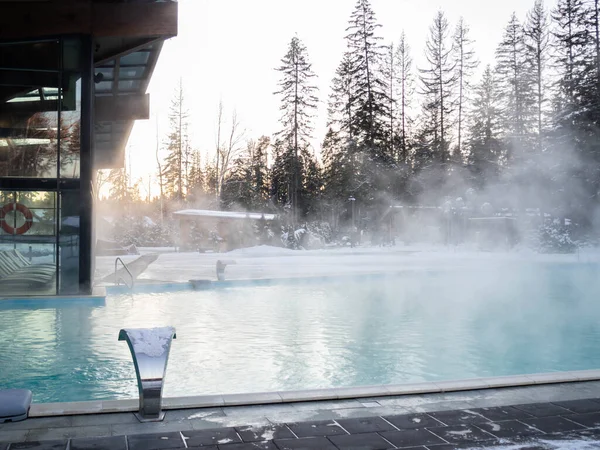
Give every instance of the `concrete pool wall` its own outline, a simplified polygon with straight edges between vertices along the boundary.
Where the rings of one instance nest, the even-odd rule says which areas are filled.
[[[163,409],[168,410],[179,409],[258,405],[367,398],[421,394],[436,394],[489,389],[570,383],[593,381],[600,381],[600,370],[590,370],[546,373],[446,381],[391,385],[346,387],[338,388],[272,392],[229,394],[163,398]],[[38,417],[126,412],[138,411],[139,406],[137,397],[136,399],[108,400],[56,403],[35,403],[31,405],[30,417]]]

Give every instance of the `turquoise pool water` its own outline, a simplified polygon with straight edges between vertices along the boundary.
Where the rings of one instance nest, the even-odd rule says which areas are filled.
[[[0,387],[31,388],[36,402],[131,398],[137,396],[134,371],[126,343],[117,341],[118,329],[126,327],[176,326],[178,339],[173,343],[164,395],[169,396],[283,390],[413,382],[526,373],[600,368],[600,266],[587,264],[512,264],[461,267],[437,272],[416,271],[394,276],[339,282],[230,288],[202,291],[111,295],[103,302],[0,302]]]

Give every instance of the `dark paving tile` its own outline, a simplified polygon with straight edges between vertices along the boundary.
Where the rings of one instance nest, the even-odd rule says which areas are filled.
[[[492,422],[480,424],[476,426],[491,434],[500,438],[512,438],[518,436],[525,436],[538,434],[542,434],[541,431],[531,426],[515,420],[508,420],[510,421],[496,422]]]
[[[589,428],[595,428],[600,427],[600,413],[596,412],[595,413],[566,415],[562,417],[564,417],[579,424]]]
[[[309,437],[326,436],[346,434],[346,433],[339,425],[332,421],[314,421],[310,422],[289,423],[288,426],[297,437]]]
[[[514,420],[530,418],[532,417],[532,415],[522,410],[508,406],[509,407],[499,407],[481,408],[477,408],[470,410],[475,413],[480,414],[491,421],[495,421]]]
[[[522,420],[522,422],[533,426],[537,428],[546,433],[553,433],[571,431],[582,429],[585,427],[576,423],[570,421],[562,417],[542,417],[540,418],[528,419]]]
[[[219,428],[217,429],[212,429],[188,431],[183,431],[182,433],[186,442],[188,447],[212,445],[216,444],[221,445],[236,443],[240,443],[242,442],[235,429],[233,428]]]
[[[67,446],[67,441],[63,440],[58,441],[37,441],[17,443],[12,443],[10,446],[11,449],[22,450],[65,450]]]
[[[275,440],[275,444],[276,444],[279,450],[338,450],[327,438],[321,437],[316,437],[312,438],[289,439],[285,440]]]
[[[8,449],[8,445],[10,444],[7,443],[0,443],[0,450],[6,450]]]
[[[284,425],[271,425],[258,427],[253,426],[239,427],[235,428],[238,433],[244,442],[249,442],[262,441],[276,439],[288,439],[295,438],[294,434]]]
[[[514,405],[513,407],[528,413],[536,417],[542,417],[557,416],[563,414],[568,414],[569,410],[566,409],[551,403],[533,403],[535,404],[530,404]]]
[[[187,447],[183,447],[180,449],[176,449],[179,450],[183,450],[187,449],[192,450],[218,450],[218,446],[216,445],[208,445],[210,446],[205,446]]]
[[[592,400],[576,400],[572,401],[553,402],[554,404],[567,409],[571,411],[576,413],[583,414],[595,412],[600,412],[600,404]]]
[[[380,433],[383,437],[394,445],[398,447],[423,446],[445,443],[444,440],[425,429],[416,429],[414,430],[408,430],[384,432]]]
[[[384,450],[390,448],[390,444],[377,433],[361,433],[363,434],[350,435],[330,436],[329,438],[333,444],[341,450]]]
[[[129,450],[152,450],[173,449],[184,446],[180,433],[176,432],[166,432],[164,433],[144,434],[127,436]]]
[[[344,419],[336,420],[345,430],[351,434],[367,433],[371,432],[388,431],[392,431],[397,430],[391,424],[379,417],[370,417],[366,418]]]
[[[264,441],[262,442],[238,443],[221,445],[217,445],[219,450],[278,450],[277,446],[275,445],[273,441]],[[201,449],[205,449],[207,447],[197,447]]]
[[[127,450],[126,441],[125,436],[116,436],[116,437],[72,439],[70,443],[70,450]]]
[[[452,426],[457,425],[462,425],[474,423],[480,423],[488,420],[480,414],[473,412],[470,410],[452,410],[450,411],[443,411],[428,413],[433,417],[446,425]]]
[[[449,442],[452,443],[476,442],[481,441],[495,440],[495,437],[478,428],[473,425],[454,425],[456,426],[430,428],[429,431]]]
[[[431,427],[443,426],[444,424],[427,414],[410,414],[408,415],[385,416],[384,418],[395,426],[402,430],[403,429],[413,429]]]

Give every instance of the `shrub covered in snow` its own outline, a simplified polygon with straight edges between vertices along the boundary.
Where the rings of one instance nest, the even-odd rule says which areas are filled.
[[[307,223],[307,228],[312,235],[324,244],[330,243],[332,241],[333,233],[330,225],[328,222],[320,221],[316,221]]]
[[[538,227],[536,239],[537,251],[544,253],[574,253],[577,247],[576,243],[571,238],[570,227],[563,222],[557,219],[547,219]]]
[[[112,239],[124,247],[134,245],[144,247],[169,246],[173,246],[174,236],[174,231],[178,227],[170,226],[166,223],[163,225],[149,221],[144,217],[140,217],[124,216],[114,223],[112,235]]]

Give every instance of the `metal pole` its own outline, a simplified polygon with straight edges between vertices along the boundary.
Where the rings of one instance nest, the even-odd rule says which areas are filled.
[[[351,246],[353,249],[354,245],[354,241],[357,233],[356,234],[355,215],[355,201],[356,199],[352,196],[348,199],[351,203],[351,215],[352,219],[351,238]]]

